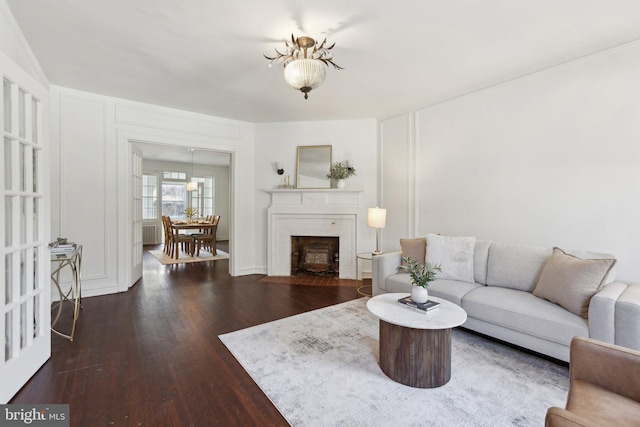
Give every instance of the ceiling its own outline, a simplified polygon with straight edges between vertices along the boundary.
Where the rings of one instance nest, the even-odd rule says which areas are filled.
[[[237,120],[261,122],[371,118],[387,118],[617,46],[640,38],[640,2],[632,0],[408,0],[400,2],[389,0],[248,0],[236,1],[202,0],[7,0],[9,5],[51,84]],[[269,54],[293,33],[335,42],[334,59],[345,70],[328,69],[326,82],[311,93],[308,100],[285,84],[281,66],[270,68],[263,54]]]

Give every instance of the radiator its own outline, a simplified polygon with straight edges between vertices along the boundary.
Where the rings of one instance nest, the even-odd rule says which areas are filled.
[[[157,225],[155,224],[146,224],[148,225],[143,225],[142,232],[143,236],[143,244],[145,245],[154,244],[158,244],[157,237]]]

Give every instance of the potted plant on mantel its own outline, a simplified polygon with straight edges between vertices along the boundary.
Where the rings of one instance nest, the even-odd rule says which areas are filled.
[[[357,174],[354,168],[347,163],[337,162],[330,167],[330,173],[326,177],[332,179],[336,181],[336,188],[341,189],[345,187],[344,179]]]
[[[411,292],[411,300],[417,303],[426,303],[428,300],[428,287],[431,282],[436,279],[436,273],[441,271],[440,265],[436,265],[426,262],[421,264],[409,257],[402,257],[403,265],[396,267],[398,271],[402,270],[407,271],[410,275],[413,286]]]

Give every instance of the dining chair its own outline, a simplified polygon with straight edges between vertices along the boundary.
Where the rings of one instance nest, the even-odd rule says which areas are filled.
[[[191,235],[181,234],[171,226],[171,220],[169,216],[163,217],[163,221],[164,221],[170,233],[171,249],[169,254],[172,258],[179,259],[180,244],[182,244],[183,250],[192,256],[193,256],[195,244],[195,240]]]
[[[172,236],[171,227],[167,225],[166,216],[162,215],[161,218],[164,235],[164,253],[170,256],[171,256],[172,240]]]
[[[196,233],[191,235],[195,240],[196,247],[195,252],[196,256],[199,256],[200,251],[201,247],[203,247],[211,252],[214,256],[217,255],[216,240],[216,236],[217,228],[220,218],[219,215],[212,216],[210,221],[213,225],[212,227],[205,229],[203,233]]]

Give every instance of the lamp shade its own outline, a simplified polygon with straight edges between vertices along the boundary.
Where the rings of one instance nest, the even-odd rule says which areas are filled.
[[[386,223],[386,209],[377,207],[375,208],[369,208],[368,211],[367,226],[375,228],[384,228]]]
[[[193,181],[192,182],[188,182],[186,185],[186,190],[189,191],[193,191],[197,190],[198,186],[197,182]]]
[[[326,66],[322,61],[314,59],[297,59],[285,65],[284,74],[284,78],[288,85],[295,89],[300,90],[304,88],[314,89],[321,85],[325,79],[326,75]]]

